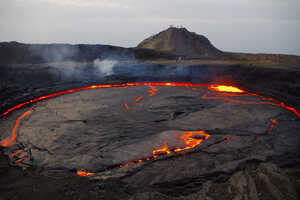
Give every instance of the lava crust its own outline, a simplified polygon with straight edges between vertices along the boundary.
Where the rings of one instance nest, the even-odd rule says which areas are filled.
[[[2,138],[2,146],[10,146],[7,151],[12,161],[21,166],[29,165],[44,168],[76,170],[79,176],[93,176],[97,178],[122,177],[125,182],[140,184],[148,183],[152,184],[189,178],[220,172],[227,173],[233,171],[243,163],[254,160],[262,161],[294,153],[299,149],[300,144],[297,132],[300,126],[297,121],[300,113],[280,102],[235,88],[230,89],[214,86],[195,84],[153,83],[136,83],[138,84],[116,85],[109,87],[92,86],[84,91],[75,90],[67,93],[72,93],[37,103],[13,112],[1,121],[1,130],[8,139]]]

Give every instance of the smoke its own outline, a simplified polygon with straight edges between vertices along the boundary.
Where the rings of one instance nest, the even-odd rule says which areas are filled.
[[[42,63],[59,62],[68,61],[76,59],[82,59],[77,55],[80,55],[80,50],[78,46],[77,45],[61,44],[44,44],[46,45],[40,44],[34,44],[30,45],[27,45],[30,53],[27,55],[28,62],[35,63]]]
[[[113,73],[113,69],[119,62],[116,60],[105,60],[101,61],[100,59],[97,59],[93,62],[95,69],[96,67],[103,76],[108,76],[113,74],[114,72]]]
[[[52,83],[57,82],[61,83],[65,82],[88,83],[88,84],[99,83],[106,81],[179,81],[204,82],[215,74],[217,69],[211,70],[209,66],[193,67],[177,67],[136,61],[134,50],[124,48],[105,45],[90,45],[82,44],[78,45],[60,44],[33,44],[10,43],[7,45],[12,47],[14,53],[11,57],[12,61],[18,58],[17,63],[26,63],[31,67],[18,68],[18,72],[14,72],[10,68],[6,69],[1,68],[0,78],[4,76],[6,81],[8,77],[12,77],[13,82],[25,79],[29,86],[32,82],[42,83],[43,82]],[[33,66],[28,64],[35,64]]]
[[[12,46],[14,54],[10,57],[13,61],[17,57],[17,63],[22,63],[29,64],[12,71],[9,67],[5,68],[1,67],[0,72],[0,78],[4,76],[4,80],[10,80],[15,83],[21,81],[23,86],[25,81],[29,85],[35,83],[40,87],[41,83],[50,84],[59,82],[59,84],[66,83],[79,83],[90,84],[99,83],[107,81],[135,82],[142,81],[171,81],[200,82],[204,83],[213,79],[218,69],[222,72],[222,68],[212,70],[210,66],[178,67],[142,62],[135,59],[135,55],[133,50],[119,47],[114,47],[106,45],[86,45],[82,44],[78,45],[60,44],[34,45],[30,44],[12,43],[7,46]]]

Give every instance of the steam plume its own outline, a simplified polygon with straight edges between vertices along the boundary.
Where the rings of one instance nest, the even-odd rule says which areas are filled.
[[[105,60],[101,61],[100,59],[96,59],[95,61],[94,59],[94,67],[96,67],[102,75],[106,76],[114,74],[113,73],[113,69],[116,64],[118,64],[118,61],[114,60]]]

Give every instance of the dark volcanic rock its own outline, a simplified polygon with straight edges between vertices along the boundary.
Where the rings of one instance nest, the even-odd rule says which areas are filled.
[[[235,174],[231,177],[229,181],[230,185],[228,189],[229,193],[233,194],[233,199],[240,200],[247,199],[251,200],[266,199],[272,199],[281,200],[285,199],[296,200],[299,198],[296,189],[295,185],[287,175],[281,170],[273,164],[262,164],[256,171],[248,172],[239,172]]]

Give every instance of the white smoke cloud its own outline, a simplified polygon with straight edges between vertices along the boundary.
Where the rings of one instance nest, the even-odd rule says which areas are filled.
[[[104,75],[106,76],[108,75],[112,75],[113,73],[113,69],[116,64],[118,64],[118,61],[114,60],[103,60],[101,61],[100,59],[96,59],[95,61],[94,59],[94,67],[98,68],[99,72],[100,72]]]

